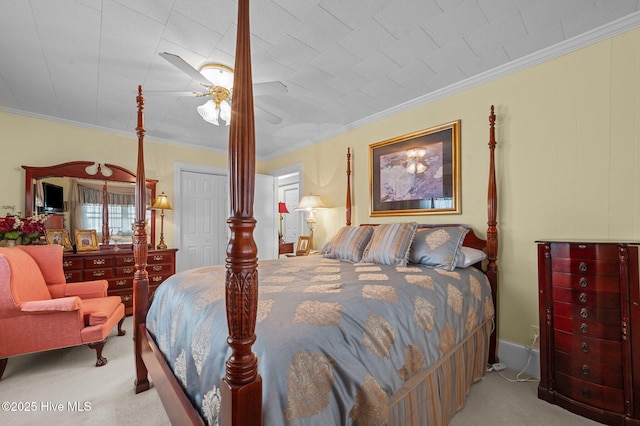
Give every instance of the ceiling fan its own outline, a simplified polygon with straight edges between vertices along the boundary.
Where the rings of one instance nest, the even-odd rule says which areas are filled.
[[[227,126],[230,124],[233,81],[233,68],[220,64],[206,64],[197,70],[177,55],[165,52],[161,52],[160,56],[201,84],[206,91],[202,92],[195,91],[177,92],[167,92],[180,96],[206,97],[211,98],[204,104],[197,107],[198,112],[205,121],[218,125],[221,119]],[[287,88],[282,82],[275,81],[271,82],[253,84],[254,96],[272,96],[287,93]],[[278,124],[282,122],[282,118],[259,107],[255,106],[257,116],[272,124]]]

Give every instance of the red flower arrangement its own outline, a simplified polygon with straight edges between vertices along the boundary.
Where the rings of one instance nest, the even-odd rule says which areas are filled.
[[[0,240],[13,240],[19,244],[26,245],[38,240],[44,233],[44,223],[49,216],[45,214],[35,215],[24,219],[14,215],[7,215],[6,217],[0,218]],[[20,239],[20,242],[16,241]]]

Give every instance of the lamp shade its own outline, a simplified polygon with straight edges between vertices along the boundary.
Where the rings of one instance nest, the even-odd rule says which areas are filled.
[[[311,195],[306,195],[308,196],[303,196],[299,203],[298,210],[310,210],[315,209],[326,208],[319,196]]]
[[[154,203],[151,207],[151,209],[158,210],[172,210],[172,208],[169,202],[167,195],[165,195],[163,191],[156,199]]]
[[[282,214],[285,213],[289,213],[289,212],[285,203],[283,202],[279,202],[278,205],[278,213]]]

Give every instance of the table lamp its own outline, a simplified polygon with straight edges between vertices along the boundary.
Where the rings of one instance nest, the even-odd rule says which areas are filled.
[[[279,222],[280,220],[279,231],[279,243],[284,243],[282,227],[283,215],[289,213],[289,212],[285,203],[283,202],[279,202],[278,204]]]
[[[319,196],[313,195],[302,196],[297,210],[303,210],[307,212],[307,219],[306,219],[309,229],[310,242],[311,249],[313,246],[313,238],[314,224],[316,223],[315,216],[315,210],[325,208],[325,206]]]
[[[159,243],[156,248],[159,249],[166,249],[167,247],[164,241],[163,225],[164,219],[164,210],[173,210],[168,200],[168,197],[162,192],[156,199],[154,203],[150,208],[156,210],[161,210],[161,224],[160,239]]]

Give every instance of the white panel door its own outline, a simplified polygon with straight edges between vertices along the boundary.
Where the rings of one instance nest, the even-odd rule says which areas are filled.
[[[254,217],[256,220],[256,227],[254,231],[254,237],[258,250],[258,260],[264,260],[274,259],[278,257],[278,223],[279,217],[277,211],[277,194],[275,188],[275,177],[268,175],[263,175],[257,174],[255,181],[254,208]]]
[[[297,243],[298,238],[301,234],[303,213],[296,210],[299,204],[299,184],[297,183],[292,184],[281,187],[282,194],[282,198],[286,205],[289,213],[283,215],[283,237],[285,242],[292,242]]]
[[[227,187],[226,176],[199,172],[181,171],[181,189],[180,194],[181,200],[181,221],[180,228],[181,232],[180,263],[180,270],[204,266],[221,265],[225,263],[226,253],[226,247],[228,240],[228,227],[226,223],[229,213],[226,191]]]

